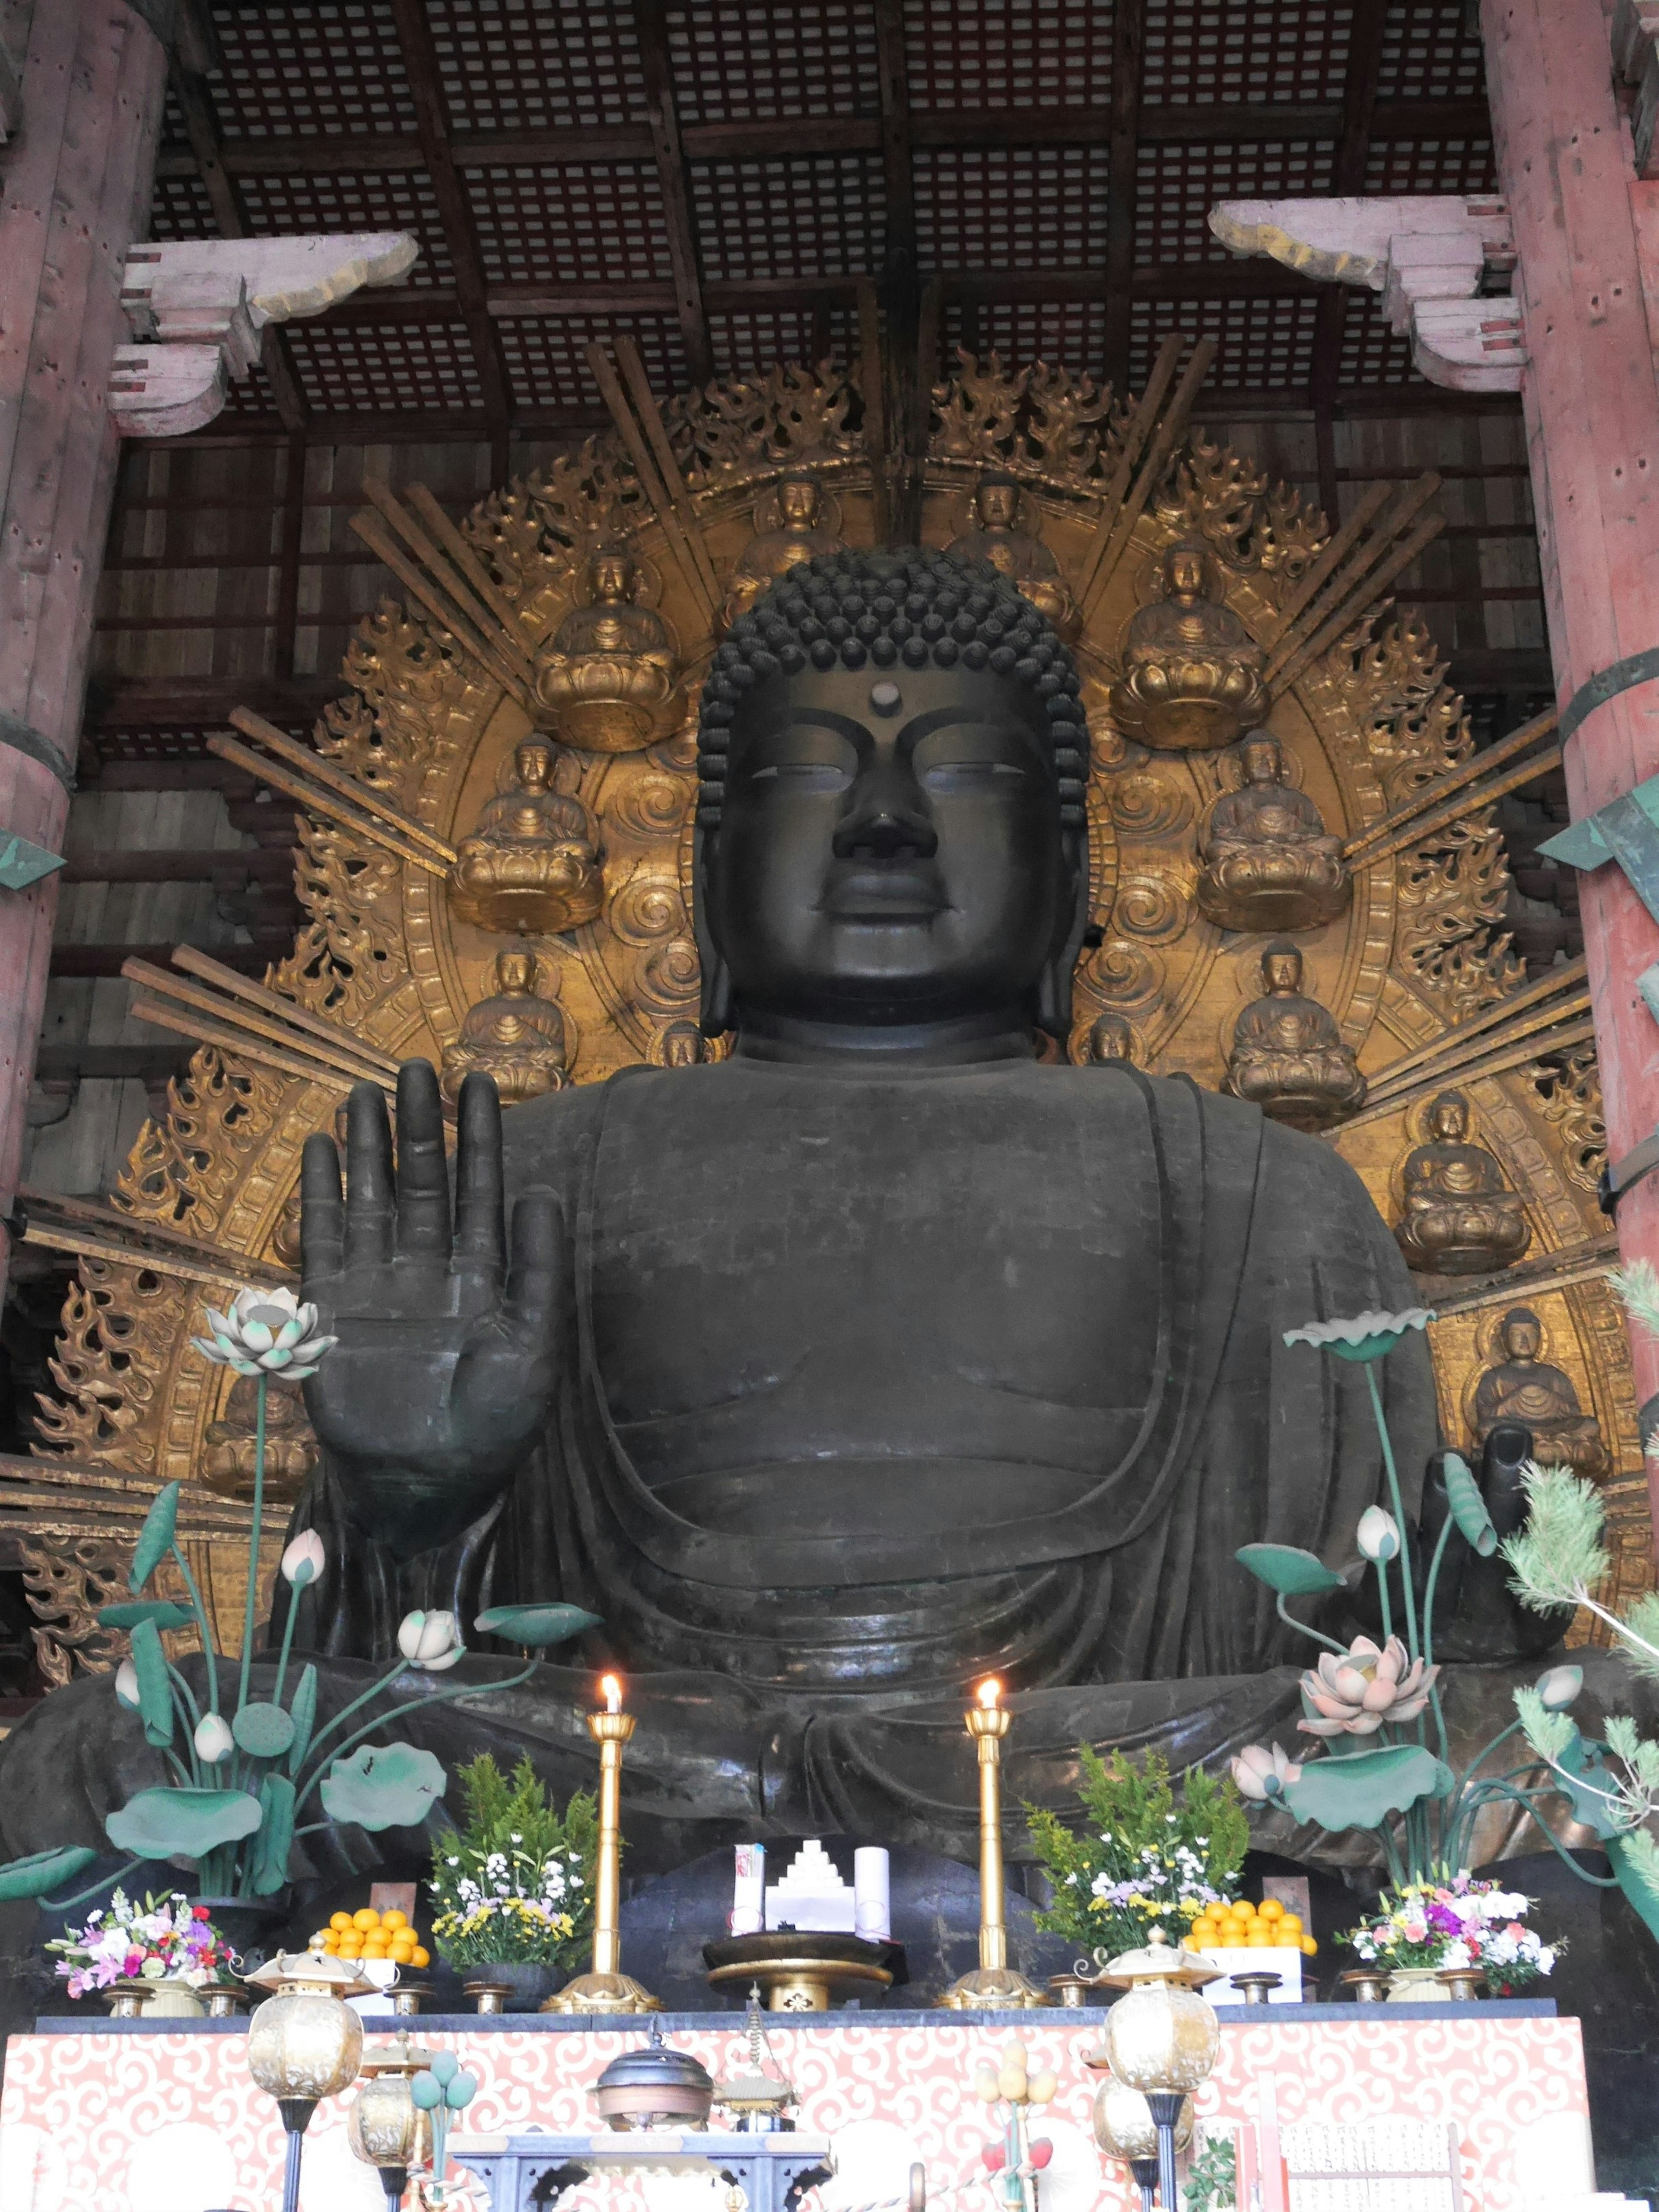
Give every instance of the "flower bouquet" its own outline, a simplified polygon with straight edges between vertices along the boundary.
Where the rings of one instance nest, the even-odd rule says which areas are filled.
[[[456,1772],[467,1811],[464,1828],[440,1834],[433,1847],[433,1941],[441,1957],[455,1968],[480,1970],[503,1966],[537,1966],[573,1972],[586,1956],[592,1933],[592,1897],[590,1878],[597,1854],[597,1814],[593,1797],[576,1793],[562,1815],[554,1810],[530,1760],[523,1759],[508,1779],[487,1753]]]
[[[1563,1946],[1546,1944],[1536,1931],[1522,1924],[1533,1900],[1492,1882],[1460,1875],[1447,1883],[1416,1882],[1380,1899],[1378,1911],[1345,1938],[1361,1961],[1395,1972],[1479,1967],[1484,1970],[1488,1995],[1505,1997],[1518,1994],[1550,1973]]]
[[[1053,1891],[1052,1903],[1036,1917],[1038,1927],[1074,1942],[1100,1966],[1121,1952],[1144,1947],[1152,1926],[1161,1925],[1176,1938],[1184,1934],[1211,1905],[1229,1902],[1249,1845],[1249,1827],[1236,1790],[1196,1767],[1183,1776],[1178,1803],[1165,1759],[1152,1751],[1139,1764],[1115,1751],[1107,1762],[1086,1745],[1079,1750],[1085,1825],[1074,1832],[1048,1809],[1026,1806],[1031,1838]]]
[[[55,1972],[68,1979],[67,1995],[73,1999],[129,1981],[155,1984],[164,1981],[182,1982],[196,1990],[216,1980],[234,1961],[229,1947],[211,1923],[205,1906],[191,1906],[182,1893],[159,1900],[149,1895],[139,1906],[117,1888],[108,1908],[92,1911],[82,1929],[45,1944],[46,1952],[61,1954]]]

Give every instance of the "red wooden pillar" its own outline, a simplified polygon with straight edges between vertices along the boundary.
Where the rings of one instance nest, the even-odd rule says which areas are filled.
[[[94,594],[109,519],[118,439],[108,416],[107,388],[113,349],[128,337],[118,301],[126,249],[146,228],[166,85],[166,54],[158,39],[124,0],[41,0],[34,8],[21,84],[21,126],[0,154],[0,829],[60,852],[80,730]],[[0,1206],[9,1212],[19,1170],[26,1109],[42,1016],[56,897],[55,873],[21,893],[0,890]]]
[[[1659,297],[1644,301],[1637,229],[1656,187],[1636,180],[1630,134],[1615,102],[1607,15],[1600,0],[1482,0],[1481,17],[1501,186],[1510,209],[1528,361],[1522,382],[1558,702],[1565,710],[1589,678],[1659,644],[1659,393],[1649,320],[1659,330]],[[1659,1127],[1659,1027],[1638,995],[1635,979],[1659,957],[1659,929],[1620,867],[1611,862],[1579,879],[1610,1158],[1617,1160]],[[1565,770],[1575,822],[1659,772],[1659,679],[1624,690],[1586,717],[1566,743]],[[1659,1176],[1651,1176],[1621,1200],[1617,1218],[1622,1255],[1659,1261]],[[1659,1393],[1659,1348],[1638,1329],[1632,1336],[1638,1401]],[[1659,1522],[1659,1470],[1650,1469]]]

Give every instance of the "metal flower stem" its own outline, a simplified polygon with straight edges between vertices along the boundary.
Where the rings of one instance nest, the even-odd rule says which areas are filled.
[[[219,1701],[216,1653],[206,1611],[197,1582],[181,1548],[176,1541],[170,1546],[171,1553],[179,1571],[197,1618],[198,1632],[202,1646],[208,1674],[209,1692],[208,1711],[217,1712]]]
[[[1395,1517],[1401,1531],[1402,1575],[1409,1656],[1414,1661],[1421,1656],[1419,1644],[1417,1615],[1406,1533],[1407,1522],[1397,1469],[1376,1372],[1377,1362],[1368,1358],[1363,1363],[1382,1454]]]
[[[262,1368],[257,1376],[254,1483],[249,1563],[237,1711],[247,1704],[258,1593],[259,1548],[261,1537],[265,1470],[267,1374]]]
[[[500,1682],[489,1685],[459,1684],[445,1691],[434,1692],[399,1710],[396,1717],[400,1719],[422,1709],[468,1696],[478,1697],[494,1695],[516,1686],[529,1680],[542,1662],[542,1654],[538,1652],[526,1668]],[[331,1757],[338,1759],[394,1717],[385,1713],[370,1721],[343,1741]],[[296,1816],[322,1778],[323,1765],[319,1761],[295,1801]],[[409,1669],[402,1666],[339,1715],[332,1725]],[[319,1739],[313,1739],[313,1750]]]

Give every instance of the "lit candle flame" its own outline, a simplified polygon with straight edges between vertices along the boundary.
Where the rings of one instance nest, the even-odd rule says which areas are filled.
[[[979,1704],[988,1710],[996,1707],[1000,1699],[1001,1686],[1000,1680],[994,1677],[986,1679],[978,1687],[977,1697]]]
[[[606,1711],[611,1714],[619,1714],[622,1709],[622,1686],[618,1677],[608,1674],[602,1680],[600,1687],[605,1702]]]

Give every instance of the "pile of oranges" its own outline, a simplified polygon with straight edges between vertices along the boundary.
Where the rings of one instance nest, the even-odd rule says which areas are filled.
[[[1307,1957],[1316,1956],[1317,1946],[1313,1937],[1304,1931],[1302,1918],[1275,1899],[1268,1899],[1258,1906],[1246,1900],[1208,1905],[1193,1923],[1186,1939],[1188,1948],[1199,1950],[1238,1948],[1297,1948]]]
[[[430,1963],[430,1953],[420,1944],[417,1932],[402,1911],[394,1907],[383,1913],[370,1906],[351,1913],[342,1911],[332,1915],[329,1926],[313,1936],[310,1947],[349,1960],[387,1960],[402,1967],[426,1968]]]

